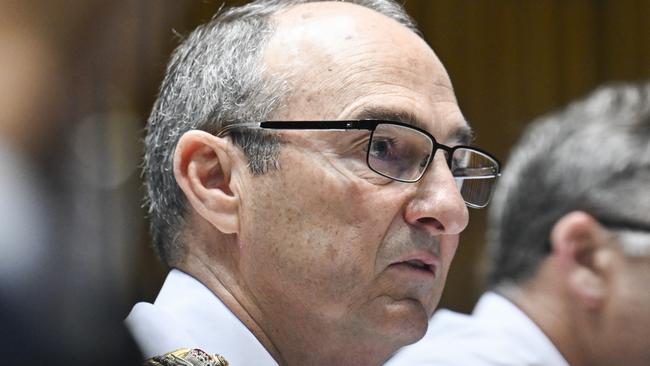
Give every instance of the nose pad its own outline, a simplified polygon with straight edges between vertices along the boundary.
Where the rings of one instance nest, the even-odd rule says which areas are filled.
[[[438,148],[436,152],[436,155],[440,155],[444,161],[444,162],[447,167],[447,168],[451,169],[451,165],[450,158],[451,160],[450,153],[450,152],[442,148]]]
[[[416,193],[407,206],[405,213],[405,220],[410,224],[425,229],[433,235],[450,234],[457,234],[464,230],[468,223],[469,215],[468,210],[458,188],[457,180],[452,175],[448,165],[446,152],[442,154],[436,153],[433,160],[421,180],[414,184],[418,185]]]

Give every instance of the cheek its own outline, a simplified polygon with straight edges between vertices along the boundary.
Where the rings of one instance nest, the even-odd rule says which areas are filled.
[[[444,273],[445,277],[448,272],[453,261],[453,259],[458,248],[459,240],[459,235],[450,235],[446,236],[441,236],[441,256]]]
[[[288,159],[283,162],[282,172],[271,177],[258,177],[255,185],[248,190],[252,193],[243,202],[241,270],[249,274],[251,285],[262,291],[274,292],[278,295],[298,292],[318,295],[305,297],[304,302],[321,302],[340,303],[353,292],[357,292],[373,279],[377,248],[394,213],[389,215],[387,205],[378,200],[377,188],[344,180],[341,176],[319,167],[302,163],[297,159]]]
[[[441,235],[440,238],[440,245],[441,273],[440,280],[441,278],[440,288],[444,287],[446,280],[446,278],[453,263],[454,258],[458,248],[460,236],[458,235]]]
[[[607,347],[610,353],[621,360],[626,360],[620,364],[633,365],[648,365],[650,360],[650,310],[650,292],[647,288],[647,283],[650,278],[650,270],[644,273],[633,271],[629,264],[625,264],[623,268],[616,269],[623,273],[610,283],[609,287],[610,295],[602,316],[604,320],[599,339],[603,340],[603,347]],[[645,362],[638,363],[641,358]],[[621,333],[621,329],[626,330]]]

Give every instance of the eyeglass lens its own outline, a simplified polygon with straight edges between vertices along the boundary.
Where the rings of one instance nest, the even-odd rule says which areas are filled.
[[[369,147],[367,161],[369,167],[376,172],[393,179],[409,182],[415,182],[421,178],[431,159],[434,143],[428,136],[417,130],[403,126],[391,124],[379,124],[373,132]],[[489,201],[494,183],[498,172],[497,163],[490,157],[478,151],[467,148],[456,148],[453,153],[450,169],[457,182],[461,195],[467,204],[472,207],[485,207]]]
[[[371,140],[368,153],[368,164],[370,168],[381,174],[394,179],[411,182],[417,181],[422,175],[428,164],[433,147],[433,142],[427,136],[416,130],[397,125],[389,124],[379,124],[374,131]]]
[[[473,207],[485,207],[489,202],[494,184],[498,175],[497,163],[490,157],[478,151],[465,148],[456,148],[452,157],[451,170],[452,174],[455,178],[460,191],[461,195],[468,204]]]

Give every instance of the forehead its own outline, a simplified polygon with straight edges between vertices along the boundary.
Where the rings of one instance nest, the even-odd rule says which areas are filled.
[[[275,16],[276,31],[264,52],[266,71],[272,77],[281,77],[287,79],[291,91],[284,104],[273,117],[277,119],[340,119],[368,117],[368,111],[379,110],[397,115],[406,115],[414,117],[402,122],[415,122],[442,141],[460,129],[467,129],[467,125],[458,107],[450,80],[443,66],[428,45],[413,32],[394,20],[371,10],[354,4],[333,2],[300,4]]]

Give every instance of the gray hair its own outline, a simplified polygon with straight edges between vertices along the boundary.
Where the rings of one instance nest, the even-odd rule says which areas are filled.
[[[650,84],[635,85],[621,84],[601,88],[583,100],[573,103],[564,110],[539,119],[528,128],[512,153],[496,190],[489,213],[488,234],[488,252],[493,261],[488,281],[491,286],[509,283],[518,283],[533,276],[540,263],[550,252],[549,234],[554,224],[564,215],[575,210],[583,210],[595,217],[649,225],[650,197]]]
[[[214,133],[225,125],[264,120],[278,108],[291,91],[284,77],[276,76],[265,76],[263,64],[260,59],[263,49],[273,33],[272,15],[297,4],[312,2],[312,0],[258,0],[243,6],[218,11],[211,21],[196,28],[175,50],[168,65],[159,94],[147,123],[143,171],[146,192],[145,205],[148,209],[151,230],[155,248],[162,261],[169,265],[176,263],[184,254],[183,233],[185,229],[186,199],[175,180],[172,165],[174,150],[181,135],[190,130],[201,130]],[[233,140],[245,153],[252,173],[259,174],[278,168],[277,161],[279,142],[271,136],[253,132],[233,134]],[[391,0],[351,0],[349,1],[376,11],[397,21],[420,35],[414,22],[400,5]]]

